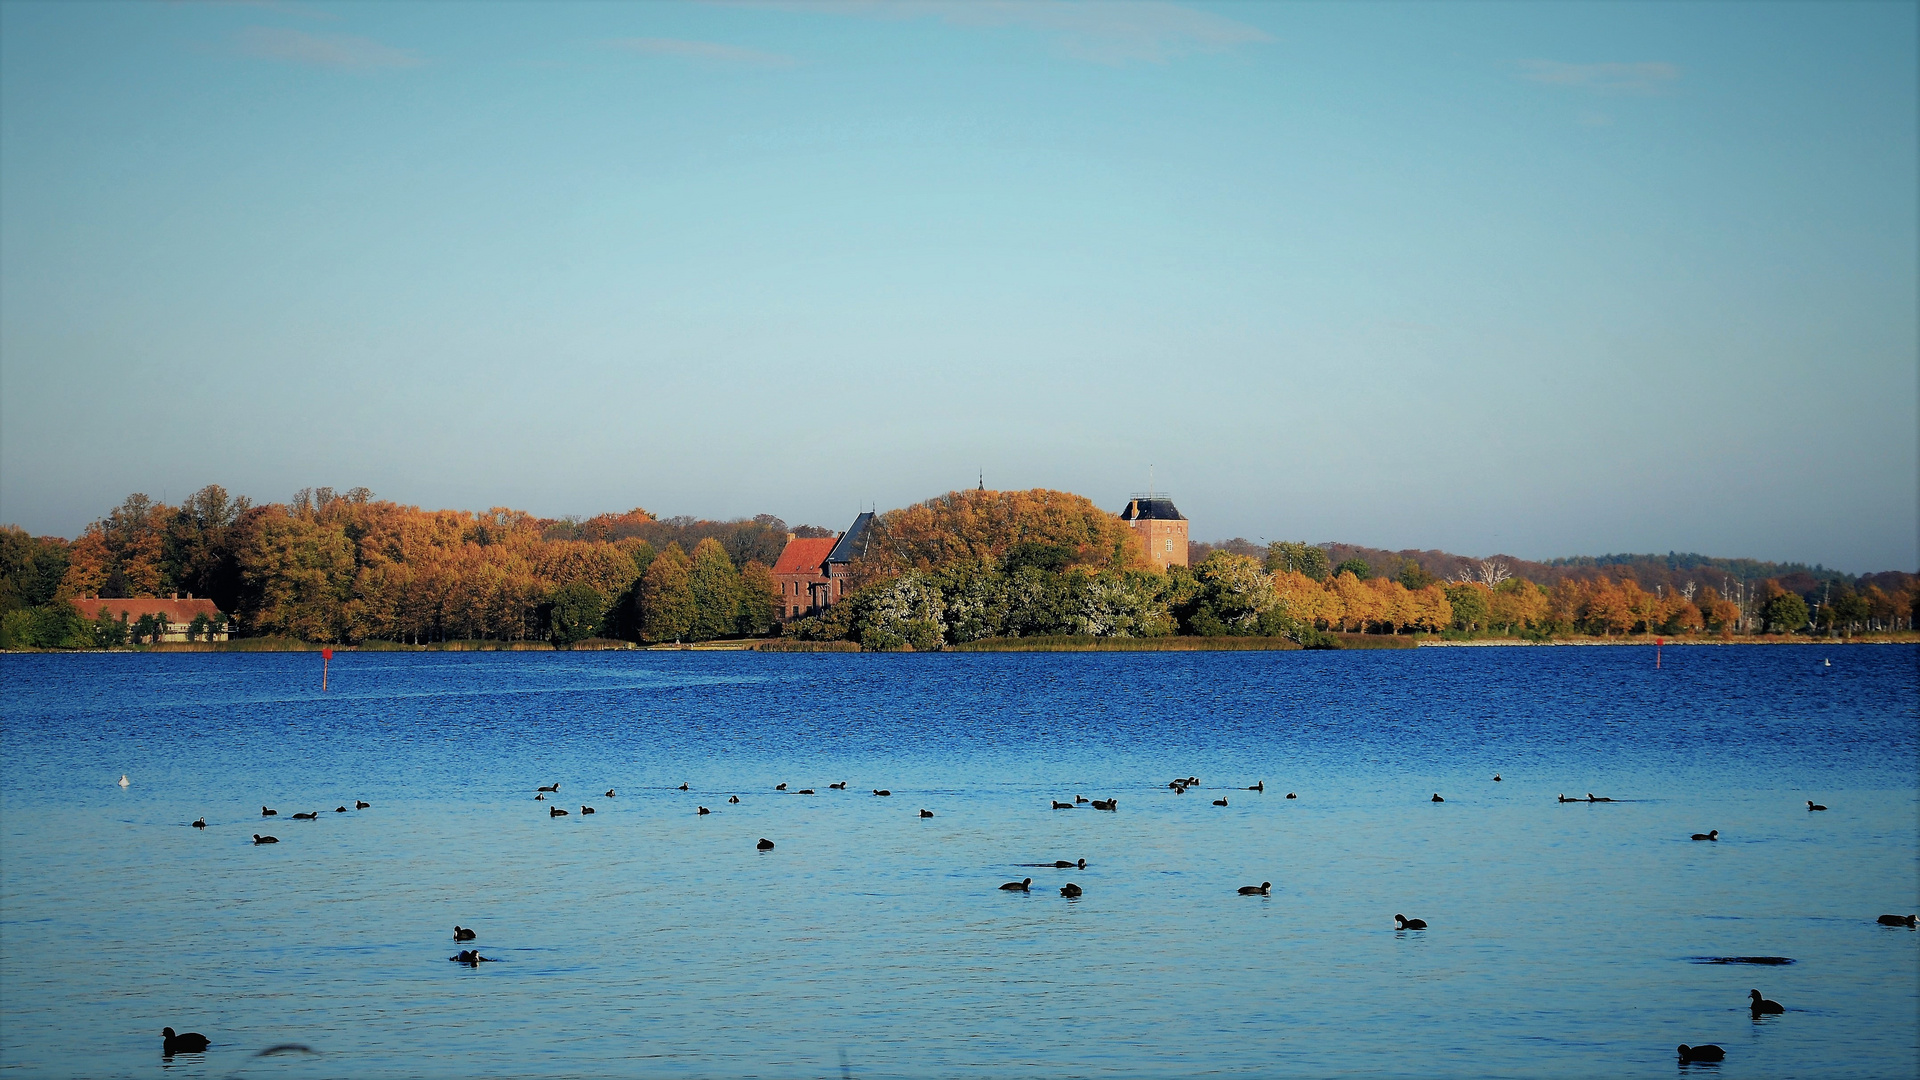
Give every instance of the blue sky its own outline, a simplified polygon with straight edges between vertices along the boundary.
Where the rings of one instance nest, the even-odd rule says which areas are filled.
[[[1916,19],[1913,5],[798,3],[794,4],[0,4],[0,520],[70,536],[133,490],[173,500],[210,481],[263,501],[325,484],[430,507],[512,506],[550,517],[632,508],[720,517],[766,512],[827,525],[971,484],[1070,489],[1116,508],[1153,473],[1205,537],[1291,538],[1533,556],[1676,549],[1870,569],[1917,568],[1920,331],[1916,331]]]

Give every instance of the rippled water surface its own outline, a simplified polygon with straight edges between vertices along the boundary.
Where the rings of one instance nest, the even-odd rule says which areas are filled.
[[[336,654],[324,696],[316,655],[0,656],[0,1073],[93,1076],[1107,1076],[1912,1076],[1920,1066],[1920,933],[1875,925],[1876,915],[1920,909],[1920,686],[1913,647],[1669,647],[1659,670],[1644,648],[1425,649],[1397,652],[944,655],[574,654]],[[210,1051],[161,1060],[165,1025],[211,1035]],[[484,966],[449,964],[454,924],[476,927]],[[1675,1066],[1681,1042],[1724,1045],[1723,1066]],[[1119,799],[1116,813],[1048,808],[1078,796]],[[1750,1018],[1749,987],[1786,1004],[1784,1016]],[[1789,966],[1706,964],[1699,957],[1791,957]],[[1084,871],[1019,866],[1058,858],[1088,860]],[[1427,919],[1431,930],[1396,933],[1395,913]],[[1203,786],[1178,795],[1165,782],[1189,774]],[[1031,875],[1031,894],[996,888]],[[1236,895],[1268,880],[1271,897]]]

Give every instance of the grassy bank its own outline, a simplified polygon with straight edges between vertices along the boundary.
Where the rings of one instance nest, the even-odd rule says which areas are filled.
[[[770,652],[860,652],[860,646],[856,643],[848,641],[807,641],[783,639],[770,639],[756,643],[752,647],[755,651]]]

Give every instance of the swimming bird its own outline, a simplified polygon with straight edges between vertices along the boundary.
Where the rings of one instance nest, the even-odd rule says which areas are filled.
[[[1825,811],[1829,808],[1827,806],[1815,803],[1810,800],[1806,802],[1809,811]]]
[[[1056,860],[1052,865],[1056,868],[1067,868],[1086,869],[1086,860],[1082,858],[1075,862],[1071,862],[1064,860]]]
[[[130,782],[127,775],[124,773],[118,782],[118,786],[125,788],[129,786]]]
[[[263,805],[261,812],[263,816],[277,816],[277,810],[271,809]]]
[[[844,790],[848,787],[847,782],[841,782],[837,783],[832,783],[829,785],[830,789],[837,790]]]
[[[780,791],[787,791],[788,785],[784,782],[776,785],[775,790]]]
[[[1054,799],[1051,803],[1051,808],[1055,810],[1060,810],[1064,809],[1069,810],[1076,808],[1073,803],[1064,803]]]
[[[689,791],[689,785],[683,781],[683,784],[679,786],[678,790],[685,791]]]
[[[920,818],[931,818],[934,816],[932,811],[922,808],[919,813]]]
[[[309,812],[307,813],[297,813],[292,816],[294,820],[317,820],[317,812]]]
[[[593,807],[585,805],[581,805],[581,815],[587,815],[596,813],[596,811]]]
[[[710,809],[703,806],[697,806],[697,816],[702,815],[707,815],[711,813]]]
[[[1877,920],[1878,924],[1889,926],[1900,926],[1915,927],[1920,924],[1920,919],[1912,914],[1906,916],[1889,914],[1879,916]]]
[[[1431,796],[1431,802],[1437,803],[1441,803],[1445,801],[1437,792]]]
[[[1069,883],[1060,888],[1060,892],[1063,897],[1070,898],[1076,898],[1082,895],[1083,890],[1077,884]]]
[[[1397,913],[1394,917],[1397,922],[1396,930],[1423,930],[1428,928],[1427,921],[1420,919],[1409,919],[1403,915]]]
[[[347,812],[347,807],[343,805],[336,807],[335,813],[342,813]]]
[[[1225,797],[1213,801],[1213,805],[1223,807],[1228,806],[1228,801]]]
[[[1557,796],[1557,801],[1560,803],[1579,802],[1579,799],[1571,799],[1567,797],[1562,793]]]
[[[176,1053],[202,1053],[208,1048],[210,1040],[202,1033],[190,1032],[177,1034],[170,1026],[163,1029],[163,1056],[171,1056]]]
[[[609,798],[616,797],[616,793],[614,789],[608,789],[605,793],[605,797]]]
[[[456,924],[454,932],[454,939],[456,942],[473,941],[476,937],[476,931],[468,928],[464,928]]]
[[[1185,783],[1183,779],[1177,779],[1169,782],[1167,786],[1170,789],[1177,790],[1184,787]]]
[[[1683,1062],[1699,1061],[1704,1062],[1716,1062],[1724,1060],[1725,1054],[1724,1050],[1717,1045],[1709,1044],[1691,1047],[1685,1044],[1681,1044],[1677,1047],[1679,1059]]]
[[[370,807],[370,804],[364,801],[356,801],[356,809],[365,809]]]
[[[796,793],[803,795],[813,795],[817,793],[812,789],[801,789]]]
[[[1113,812],[1117,810],[1117,797],[1104,800],[1094,800],[1090,805],[1094,810]]]
[[[199,829],[203,829],[207,827],[204,817],[197,819],[191,823],[192,827]]]
[[[1075,805],[1088,802],[1085,796],[1077,794],[1074,799]]]
[[[1285,799],[1297,799],[1297,794],[1290,792],[1285,795]]]
[[[1027,878],[1017,882],[1008,882],[998,888],[1003,891],[1017,891],[1026,892],[1030,890],[1032,878]]]
[[[1187,789],[1185,784],[1182,783],[1173,785],[1173,790],[1178,794],[1185,794]]]
[[[729,802],[732,804],[738,804],[740,801],[737,795],[730,797]]]
[[[1609,797],[1597,797],[1590,792],[1586,795],[1586,801],[1590,803],[1601,802],[1610,802],[1615,801]]]
[[[1706,833],[1698,833],[1692,834],[1691,839],[1695,841],[1717,841],[1718,830],[1716,829]]]
[[[536,801],[545,801],[545,794],[536,794]]]
[[[1249,787],[1246,790],[1262,792],[1264,791],[1264,782],[1263,780]]]
[[[1258,895],[1265,896],[1270,895],[1271,882],[1264,882],[1258,886],[1246,886],[1240,887],[1238,891],[1240,895]]]
[[[1502,778],[1499,774],[1495,774],[1493,778],[1493,782],[1502,782]]]
[[[888,789],[873,789],[873,795],[880,797],[890,797],[893,793]]]
[[[544,785],[537,788],[539,792],[557,793],[561,784],[557,782],[548,785]]]
[[[763,851],[772,850],[775,846],[771,840],[765,838],[761,838],[756,845],[758,850]]]
[[[1750,994],[1750,1010],[1754,1015],[1783,1014],[1785,1009],[1780,1003],[1764,998],[1757,989],[1751,989]]]
[[[278,838],[270,835],[264,836],[260,834],[253,834],[253,838],[256,845],[271,844],[275,844],[279,842]]]
[[[550,817],[567,816],[569,812],[559,807],[550,807]]]
[[[475,950],[462,950],[458,955],[448,958],[452,961],[474,966],[481,962],[493,962],[491,958],[487,958],[481,955]]]

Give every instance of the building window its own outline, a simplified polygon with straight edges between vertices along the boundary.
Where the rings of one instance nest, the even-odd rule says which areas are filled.
[[[1173,542],[1171,537],[1170,537],[1165,540],[1165,550],[1171,553]]]

